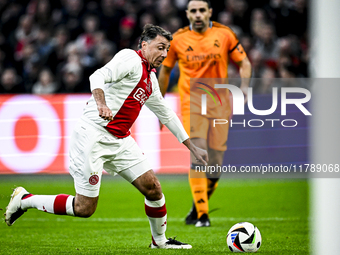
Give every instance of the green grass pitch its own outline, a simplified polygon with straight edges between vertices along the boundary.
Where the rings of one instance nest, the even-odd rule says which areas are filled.
[[[84,219],[67,216],[58,216],[31,209],[20,218],[13,226],[9,227],[3,221],[0,225],[0,254],[156,254],[232,254],[225,243],[226,235],[230,227],[237,222],[248,221],[256,225],[260,230],[263,242],[258,254],[309,254],[308,199],[308,181],[304,179],[255,179],[221,179],[218,188],[210,201],[210,210],[215,210],[210,214],[212,226],[208,228],[198,228],[184,225],[184,218],[192,203],[188,181],[186,176],[159,176],[165,196],[168,213],[167,237],[177,236],[178,240],[189,243],[194,247],[190,250],[152,250],[148,247],[151,237],[148,221],[144,211],[144,198],[134,187],[120,177],[112,177],[107,175],[103,178],[97,211],[89,219]],[[74,194],[73,181],[70,176],[54,176],[17,175],[13,176],[0,176],[0,207],[4,212],[14,187],[23,186],[30,192],[37,194]]]

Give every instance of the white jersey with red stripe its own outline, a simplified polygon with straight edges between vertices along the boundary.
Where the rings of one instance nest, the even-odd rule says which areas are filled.
[[[159,87],[157,78],[148,61],[142,56],[141,51],[136,52],[135,50],[125,49],[117,53],[110,62],[101,68],[95,71],[90,77],[90,82],[104,82],[104,86],[98,86],[103,88],[107,105],[111,110],[113,114],[113,121],[108,121],[103,119],[99,116],[96,101],[92,95],[85,108],[83,114],[87,119],[105,128],[110,133],[119,138],[123,138],[130,135],[130,129],[138,116],[144,103],[149,109],[155,113],[162,123],[166,125],[181,143],[189,137],[184,130],[177,116],[174,112],[168,105],[162,96]]]

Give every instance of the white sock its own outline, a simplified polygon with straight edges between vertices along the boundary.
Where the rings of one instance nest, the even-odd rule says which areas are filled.
[[[153,241],[155,245],[160,245],[164,244],[167,240],[165,236],[166,227],[167,223],[167,212],[165,204],[165,198],[163,193],[163,197],[159,200],[155,201],[150,201],[145,198],[145,211],[148,217],[150,225]]]
[[[58,195],[36,195],[30,194],[21,199],[21,209],[26,210],[30,208],[35,208],[42,211],[54,214],[63,215],[69,215],[74,216],[73,202],[74,196],[62,194]]]

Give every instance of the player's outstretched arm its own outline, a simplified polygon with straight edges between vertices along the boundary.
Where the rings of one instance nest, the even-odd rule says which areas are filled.
[[[188,139],[183,142],[183,143],[191,152],[193,154],[197,161],[205,165],[207,165],[208,159],[209,161],[207,151],[196,146],[192,143],[191,143],[190,139]]]

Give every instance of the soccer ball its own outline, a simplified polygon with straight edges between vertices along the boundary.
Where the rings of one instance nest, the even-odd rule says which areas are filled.
[[[261,235],[260,232],[257,227],[252,224],[253,223],[245,222],[240,222],[242,223],[238,223],[231,227],[227,234],[226,241],[229,248],[232,252],[256,252],[260,248],[262,241]]]

